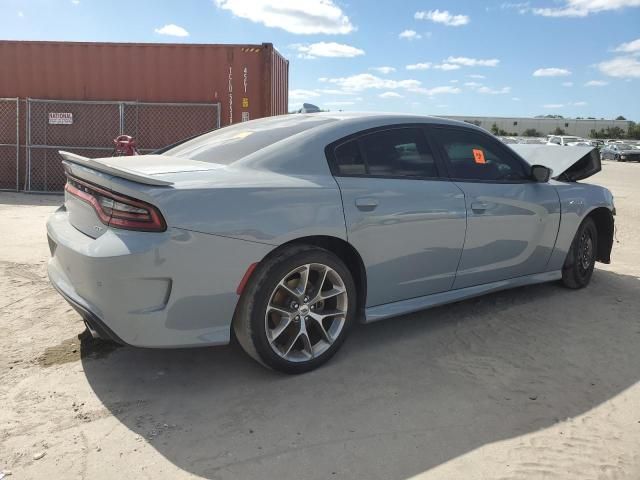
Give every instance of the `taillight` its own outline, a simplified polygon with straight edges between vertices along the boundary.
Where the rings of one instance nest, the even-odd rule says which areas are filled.
[[[161,232],[166,230],[166,223],[157,208],[147,203],[121,194],[117,194],[69,175],[68,174],[65,189],[69,194],[91,205],[102,223],[109,226],[122,229],[155,232]]]

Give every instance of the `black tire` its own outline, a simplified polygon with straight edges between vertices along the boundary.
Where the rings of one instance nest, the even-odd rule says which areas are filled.
[[[298,374],[307,372],[316,368],[328,361],[340,347],[346,338],[354,322],[357,305],[356,289],[351,272],[339,258],[330,251],[310,245],[294,245],[283,249],[265,260],[256,268],[240,299],[234,318],[233,325],[236,337],[238,341],[247,354],[263,365],[278,371],[290,374]],[[338,274],[343,282],[346,291],[347,301],[345,320],[340,332],[328,349],[309,360],[299,361],[290,361],[278,355],[269,343],[265,318],[270,299],[279,282],[293,270],[307,264],[320,264],[328,266]]]
[[[595,223],[592,218],[586,218],[579,227],[574,238],[563,267],[562,274],[562,282],[567,288],[576,289],[583,288],[589,284],[594,270],[597,253],[598,243],[597,229]]]

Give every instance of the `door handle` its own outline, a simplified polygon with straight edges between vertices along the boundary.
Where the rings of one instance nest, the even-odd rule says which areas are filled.
[[[482,212],[486,211],[489,207],[489,204],[484,202],[473,202],[471,205],[471,209],[475,212]]]
[[[371,211],[375,209],[378,205],[378,201],[373,198],[362,197],[355,200],[355,204],[358,209],[362,211]]]

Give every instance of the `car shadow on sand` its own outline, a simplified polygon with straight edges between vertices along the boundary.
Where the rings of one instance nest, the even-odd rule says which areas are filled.
[[[597,270],[588,289],[572,291],[550,284],[521,288],[356,328],[339,353],[326,366],[303,376],[285,376],[265,369],[243,354],[237,345],[219,348],[161,351],[122,347],[104,359],[83,358],[83,366],[92,388],[112,414],[179,468],[206,478],[366,478],[403,479],[423,472],[484,445],[543,429],[570,417],[582,415],[640,380],[640,322],[638,318],[640,282],[636,277]],[[138,406],[121,409],[123,402]]]

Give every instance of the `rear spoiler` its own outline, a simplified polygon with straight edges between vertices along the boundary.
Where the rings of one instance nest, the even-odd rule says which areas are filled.
[[[155,178],[150,175],[145,175],[125,168],[119,165],[117,167],[109,164],[108,158],[104,158],[99,161],[69,152],[63,151],[59,151],[59,153],[65,161],[72,163],[105,173],[121,178],[148,185],[161,186],[166,186],[173,185],[173,182]]]

